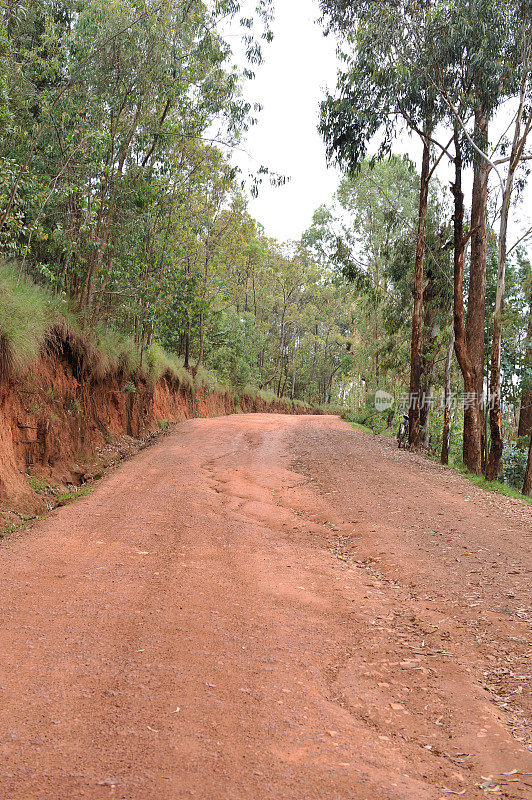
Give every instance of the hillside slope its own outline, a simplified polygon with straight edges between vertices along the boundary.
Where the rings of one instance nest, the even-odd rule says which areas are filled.
[[[49,335],[42,353],[23,377],[4,375],[0,382],[0,519],[13,522],[13,513],[26,515],[44,510],[45,505],[34,489],[43,481],[61,488],[82,483],[101,471],[103,464],[134,447],[135,441],[164,428],[168,424],[195,417],[211,417],[241,412],[311,413],[303,404],[271,399],[251,392],[240,395],[203,385],[184,371],[179,375],[169,369],[156,381],[133,376],[121,365],[100,375],[94,368],[94,352],[66,329],[59,329]]]

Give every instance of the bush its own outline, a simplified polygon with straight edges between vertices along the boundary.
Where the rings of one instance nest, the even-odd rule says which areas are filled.
[[[515,442],[510,442],[505,445],[503,456],[503,468],[504,482],[511,487],[521,490],[523,486],[528,457],[528,450],[521,447]]]
[[[207,369],[200,365],[197,370],[194,381],[194,385],[196,389],[201,389],[211,391],[220,391],[218,392],[230,391],[231,387],[230,382],[223,379],[216,371]]]
[[[0,265],[0,346],[2,363],[2,371],[19,373],[28,369],[38,356],[46,340],[46,335],[56,316],[56,309],[51,297],[46,291],[36,285],[23,275],[19,275],[16,269],[5,265]]]
[[[376,434],[381,434],[388,430],[392,422],[390,412],[379,412],[375,409],[373,404],[368,400],[365,405],[360,408],[351,411],[347,410],[342,411],[341,417],[349,422],[364,426]]]
[[[178,357],[172,354],[168,354],[159,344],[154,343],[145,351],[144,358],[143,369],[150,383],[155,384],[164,376],[166,375],[175,380],[181,385],[185,385],[192,389],[193,382],[190,373],[184,368],[183,363]]]
[[[110,328],[100,326],[98,330],[95,345],[98,352],[101,356],[103,362],[102,366],[105,373],[116,372],[121,370],[127,375],[132,375],[136,373],[140,366],[140,355],[137,347],[133,339]]]

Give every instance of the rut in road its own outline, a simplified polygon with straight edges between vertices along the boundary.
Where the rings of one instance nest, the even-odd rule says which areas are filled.
[[[0,549],[2,647],[0,653],[0,797],[12,800],[149,799],[253,800],[435,800],[454,796],[523,798],[532,797],[530,737],[530,544],[532,508],[483,493],[451,472],[393,448],[392,443],[355,431],[335,417],[242,416],[187,422],[111,474],[88,496],[5,542]]]

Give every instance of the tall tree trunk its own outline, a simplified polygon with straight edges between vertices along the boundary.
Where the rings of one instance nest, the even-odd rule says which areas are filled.
[[[437,342],[439,331],[439,326],[436,321],[436,310],[437,292],[432,269],[427,269],[427,283],[424,290],[423,301],[424,306],[421,354],[421,367],[420,390],[421,403],[420,410],[420,436],[422,443],[425,447],[429,447],[430,431],[430,419],[433,401],[432,395],[434,379],[435,363],[438,349]]]
[[[496,299],[494,313],[491,355],[490,390],[490,408],[489,413],[491,442],[489,455],[486,470],[486,479],[495,480],[498,475],[503,451],[502,422],[501,373],[502,332],[505,292],[506,269],[507,232],[509,210],[513,180],[507,180],[501,212],[501,222],[499,240],[498,273]]]
[[[529,451],[528,461],[523,488],[523,493],[524,495],[532,497],[532,435],[531,437]]]
[[[279,368],[281,364],[282,356],[284,347],[285,337],[285,318],[287,309],[286,300],[284,305],[281,320],[281,335],[279,348],[278,352],[277,359],[274,371],[270,378],[261,384],[260,388],[263,389],[272,383],[277,377]]]
[[[478,402],[470,402],[470,399],[476,395],[477,377],[468,352],[464,315],[463,281],[464,277],[464,255],[465,251],[464,228],[464,196],[462,188],[462,168],[463,164],[458,127],[455,125],[455,181],[452,187],[454,199],[454,310],[455,350],[458,362],[463,376],[465,397],[465,408],[468,412],[468,424],[464,426],[463,456],[464,462],[468,469],[475,473],[480,474],[481,470],[481,437]]]
[[[196,367],[197,370],[202,363],[204,354],[204,331],[205,309],[207,296],[208,278],[208,271],[210,256],[209,248],[207,247],[204,266],[204,270],[202,286],[201,307],[199,321],[199,352]]]
[[[521,403],[518,432],[518,437],[524,437],[532,434],[532,289],[529,299],[529,314],[527,336],[527,343],[525,359],[525,368],[526,372],[524,380]]]
[[[508,221],[516,171],[519,165],[525,143],[532,124],[532,117],[528,118],[522,136],[521,128],[524,112],[527,81],[522,82],[520,104],[515,125],[511,154],[504,187],[500,219],[497,289],[494,313],[492,346],[491,354],[490,391],[491,398],[489,416],[491,440],[490,450],[486,470],[486,479],[493,480],[498,476],[503,450],[502,425],[501,370],[502,336],[503,318],[505,295]]]
[[[410,446],[414,449],[419,449],[421,443],[420,430],[420,392],[421,370],[421,347],[423,298],[424,262],[426,244],[428,195],[430,176],[430,142],[426,137],[424,143],[420,184],[419,213],[414,279],[414,297],[411,346],[410,403],[409,402],[410,432]],[[424,134],[429,135],[428,126],[425,125]]]
[[[190,369],[190,344],[191,324],[190,317],[187,320],[187,326],[185,334],[185,341],[184,364],[184,368],[188,370]]]
[[[451,425],[452,419],[452,411],[451,402],[452,398],[451,391],[452,361],[455,345],[455,334],[454,325],[451,326],[445,369],[445,385],[444,408],[444,417],[441,458],[441,464],[447,465],[449,462]]]
[[[486,303],[487,239],[487,202],[490,167],[485,158],[477,157],[474,166],[471,215],[471,242],[469,288],[466,327],[466,336],[467,348],[476,380],[475,396],[469,397],[464,412],[464,427],[468,428],[477,423],[480,427],[481,449],[485,453],[485,420],[482,402],[484,391],[484,365],[485,349],[484,342]],[[488,121],[479,106],[475,112],[475,138],[485,143],[488,139]]]
[[[292,363],[292,375],[291,398],[292,402],[295,398],[296,378],[296,359],[297,349],[295,341],[294,343]]]

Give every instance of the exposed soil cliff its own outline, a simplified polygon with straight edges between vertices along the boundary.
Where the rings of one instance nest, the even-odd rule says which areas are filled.
[[[200,388],[196,390],[167,374],[154,385],[119,371],[111,375],[102,376],[92,372],[86,354],[65,337],[55,337],[27,376],[15,378],[0,378],[0,521],[13,521],[13,515],[30,515],[45,509],[46,503],[39,489],[45,486],[57,487],[58,494],[70,485],[78,485],[93,477],[118,457],[138,448],[144,438],[171,423],[194,417],[210,417],[242,412],[308,413],[305,408],[287,401],[267,402],[261,398],[248,396],[235,398],[232,393]]]

